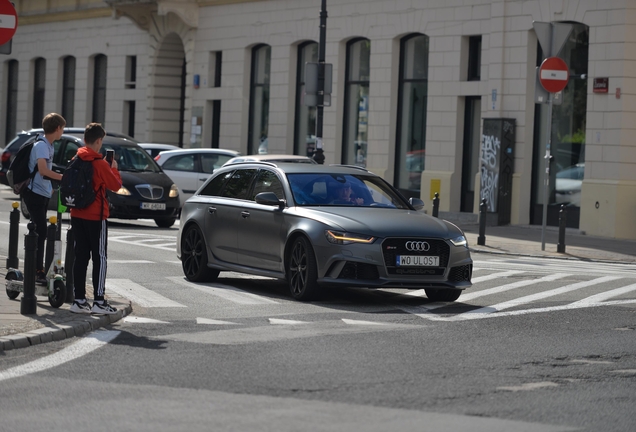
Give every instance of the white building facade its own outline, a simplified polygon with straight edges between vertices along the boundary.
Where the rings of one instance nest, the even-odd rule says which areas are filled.
[[[568,207],[568,225],[597,236],[636,239],[636,4],[633,0],[510,0],[328,0],[326,62],[333,65],[332,104],[324,109],[324,163],[359,164],[380,175],[406,195],[424,198],[430,211],[434,192],[439,192],[441,211],[478,213],[480,200],[486,196],[504,224],[541,224],[544,195],[545,157],[549,124],[551,156],[548,195],[548,224],[556,226],[561,205]],[[315,148],[315,108],[304,106],[305,63],[317,61],[321,0],[14,0],[20,21],[9,54],[0,54],[0,141],[6,144],[21,130],[40,126],[44,113],[60,112],[71,126],[83,126],[92,121],[102,122],[108,130],[126,133],[141,141],[171,143],[186,147],[219,147],[251,152],[312,154]],[[567,62],[570,77],[548,124],[547,103],[536,103],[536,70],[545,56],[532,23],[536,22],[568,24],[572,29],[558,55]],[[497,198],[484,192],[493,185],[491,176],[497,177]],[[485,169],[496,157],[496,171]],[[489,132],[500,123],[499,135]]]

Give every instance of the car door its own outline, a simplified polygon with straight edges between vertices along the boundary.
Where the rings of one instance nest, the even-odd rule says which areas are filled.
[[[214,183],[223,184],[218,196],[211,197],[207,202],[207,207],[205,217],[205,228],[207,244],[216,260],[222,261],[234,264],[241,264],[237,254],[238,244],[239,218],[254,176],[257,169],[239,169],[213,179],[206,187],[202,194],[206,194],[208,189],[215,187]]]
[[[282,230],[284,219],[284,212],[277,206],[259,204],[255,202],[256,194],[263,192],[274,192],[279,199],[285,198],[281,180],[273,170],[261,169],[256,176],[253,189],[250,193],[249,199],[242,208],[240,218],[238,222],[238,259],[241,264],[252,267],[275,271],[283,271],[283,254],[285,235]]]
[[[164,172],[169,176],[179,189],[181,205],[196,192],[201,184],[199,181],[199,174],[196,168],[196,153],[188,153],[175,155],[166,160],[161,167]]]

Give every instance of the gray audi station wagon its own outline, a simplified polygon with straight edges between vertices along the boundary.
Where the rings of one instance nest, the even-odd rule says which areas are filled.
[[[359,167],[285,163],[250,162],[226,166],[215,171],[205,184],[186,202],[182,210],[176,251],[187,280],[199,282],[215,280],[221,271],[231,271],[284,279],[288,282],[291,294],[296,299],[305,301],[314,299],[324,285],[375,288],[424,289],[428,298],[434,301],[456,301],[463,290],[471,286],[472,262],[464,233],[452,223],[429,216],[422,211],[423,201],[412,198],[407,201],[397,190],[379,176]]]

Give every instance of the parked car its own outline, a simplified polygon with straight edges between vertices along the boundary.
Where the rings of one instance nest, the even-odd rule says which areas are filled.
[[[190,149],[171,150],[160,153],[155,159],[164,172],[173,180],[178,187],[181,198],[181,204],[196,192],[203,183],[209,178],[212,173],[233,157],[241,155],[238,151],[231,150],[204,148],[188,148]]]
[[[318,164],[314,159],[306,156],[297,155],[277,154],[260,154],[258,155],[250,155],[238,156],[231,159],[226,162],[224,166],[232,164],[247,162],[254,162],[258,161],[273,162],[300,163]]]
[[[14,139],[7,144],[0,154],[0,183],[8,185],[6,174],[13,159],[21,146],[31,138],[35,137],[39,134],[43,134],[44,132],[42,128],[34,128],[27,131],[22,131],[18,133]],[[64,129],[64,135],[71,135],[78,138],[83,139],[84,128],[68,127]],[[137,142],[135,139],[127,135],[119,133],[107,131],[107,136],[122,138],[132,142]]]
[[[424,288],[428,297],[435,301],[455,301],[463,290],[471,286],[472,262],[464,233],[456,225],[427,215],[421,211],[425,203],[413,197],[408,201],[384,179],[362,168],[311,164],[255,162],[223,166],[217,170],[197,193],[185,202],[181,212],[181,221],[177,242],[177,252],[186,278],[195,282],[215,280],[222,270],[286,279],[292,296],[299,300],[309,300],[318,295],[321,286]],[[351,200],[341,203],[336,198],[336,191],[348,187]]]
[[[557,172],[555,184],[555,200],[557,204],[566,204],[574,206],[580,206],[581,198],[581,188],[584,177],[585,163],[579,163]]]
[[[160,152],[172,150],[179,150],[180,147],[173,145],[169,144],[151,143],[139,143],[140,147],[144,148],[150,155],[154,160],[158,156]]]
[[[114,149],[123,185],[119,191],[114,192],[108,191],[108,195],[110,203],[110,217],[122,219],[137,219],[148,218],[153,219],[159,227],[171,227],[176,220],[180,204],[177,187],[146,152],[135,143],[128,140],[107,135],[104,139],[101,151],[104,156],[107,149]],[[62,173],[79,148],[84,145],[82,140],[72,135],[63,134],[61,138],[53,143],[54,149],[53,170]],[[57,191],[49,201],[49,210],[57,210]],[[21,210],[26,219],[30,216],[21,197]],[[36,139],[34,135],[31,139]]]

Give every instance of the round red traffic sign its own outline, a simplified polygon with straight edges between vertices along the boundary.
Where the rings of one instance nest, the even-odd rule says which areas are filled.
[[[4,44],[11,40],[15,33],[17,28],[18,22],[17,14],[15,8],[9,0],[0,0],[0,45]]]
[[[569,78],[569,69],[565,61],[558,57],[549,57],[543,61],[539,69],[539,79],[541,84],[547,92],[556,93],[562,91],[567,85]]]

